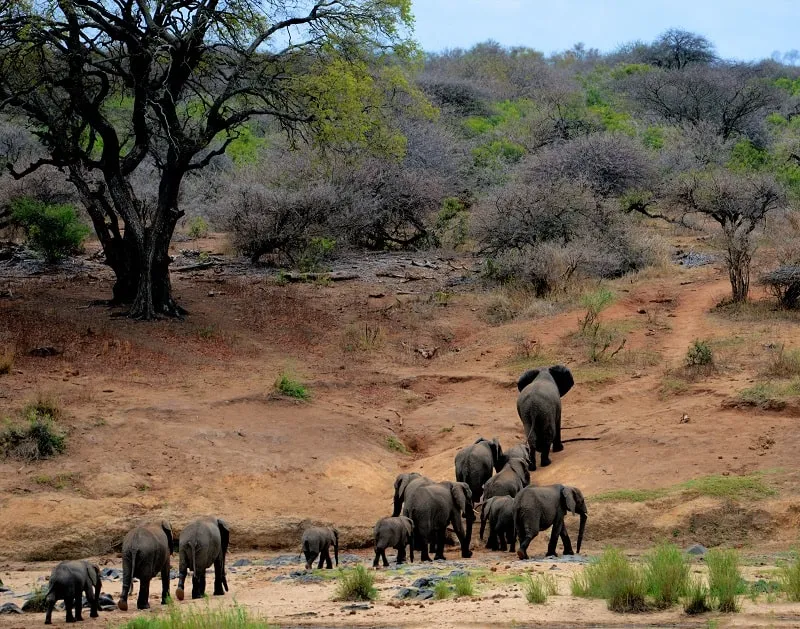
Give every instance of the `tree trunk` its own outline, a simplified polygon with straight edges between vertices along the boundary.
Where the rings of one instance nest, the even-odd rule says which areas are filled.
[[[170,228],[166,226],[159,230],[149,230],[143,246],[135,248],[135,259],[137,263],[136,290],[129,316],[136,319],[149,320],[160,317],[181,317],[187,312],[177,304],[172,296],[169,269],[170,260],[168,250],[174,225]],[[126,281],[134,279],[130,276]],[[118,285],[121,279],[118,275]]]
[[[737,303],[746,302],[749,294],[750,272],[751,255],[746,243],[744,246],[738,246],[732,242],[728,247],[727,258],[729,277],[732,290],[732,302]]]

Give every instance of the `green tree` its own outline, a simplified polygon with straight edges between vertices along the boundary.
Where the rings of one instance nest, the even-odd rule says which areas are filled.
[[[131,304],[130,316],[143,319],[180,315],[183,311],[173,298],[170,284],[168,246],[177,222],[182,216],[179,193],[186,175],[203,168],[245,134],[247,122],[256,117],[272,118],[288,133],[323,143],[367,143],[380,150],[401,153],[404,139],[388,127],[387,105],[394,94],[416,94],[405,78],[404,63],[418,55],[408,36],[412,26],[411,0],[54,0],[50,2],[0,0],[0,111],[26,118],[48,155],[30,164],[5,164],[15,178],[21,178],[49,164],[63,169],[78,190],[116,277],[114,301]],[[157,201],[147,202],[134,190],[133,174],[150,168],[158,182]]]

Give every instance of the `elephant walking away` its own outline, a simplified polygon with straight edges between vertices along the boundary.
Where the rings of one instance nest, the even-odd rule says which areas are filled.
[[[398,517],[386,517],[379,519],[374,528],[375,551],[374,568],[379,568],[379,559],[382,559],[384,567],[388,567],[389,563],[385,552],[387,547],[394,547],[397,551],[396,564],[400,565],[405,562],[405,546],[409,546],[409,556],[412,563],[414,558],[413,533],[413,523],[410,518],[403,516]]]
[[[528,559],[527,549],[532,540],[541,532],[552,526],[552,530],[547,552],[547,556],[556,556],[556,547],[559,536],[563,542],[565,556],[574,554],[565,524],[565,516],[567,512],[580,515],[580,525],[577,543],[577,552],[580,553],[588,513],[583,495],[579,489],[561,484],[538,487],[527,487],[518,494],[514,501],[514,520],[519,540],[518,558]]]
[[[472,528],[475,517],[470,489],[466,483],[445,481],[418,488],[406,501],[403,513],[413,521],[414,533],[414,546],[421,549],[423,561],[430,561],[428,544],[434,543],[435,559],[445,559],[444,550],[446,531],[448,524],[452,526],[460,543],[462,558],[470,558],[472,554],[469,548]],[[466,519],[467,527],[465,532],[461,515]]]
[[[83,620],[82,613],[82,599],[84,592],[90,605],[90,617],[95,618],[99,616],[99,598],[102,587],[99,568],[95,565],[83,560],[76,561],[63,561],[54,568],[50,576],[47,594],[45,595],[46,608],[45,625],[52,624],[52,614],[57,600],[63,600],[66,610],[66,622],[70,623]]]
[[[530,449],[529,471],[536,470],[535,452],[541,452],[541,467],[548,466],[551,462],[549,456],[551,445],[554,453],[563,450],[561,431],[561,399],[575,384],[570,370],[561,364],[547,368],[533,369],[525,372],[520,377],[517,384],[519,392],[517,403],[517,410],[524,427],[525,433]]]
[[[314,559],[319,555],[318,569],[322,569],[324,561],[327,569],[332,569],[332,563],[330,555],[330,547],[333,545],[336,565],[338,568],[338,559],[339,543],[338,539],[339,533],[335,527],[312,527],[305,530],[302,537],[302,551],[306,559],[306,570],[311,569]]]
[[[484,500],[498,496],[506,496],[515,497],[523,488],[528,486],[530,482],[530,475],[528,468],[524,459],[515,458],[509,460],[502,469],[500,473],[490,478],[484,486],[483,491]]]
[[[146,609],[150,607],[148,600],[151,580],[160,574],[162,585],[161,605],[166,604],[169,598],[170,557],[173,551],[173,538],[171,525],[166,521],[136,527],[128,532],[123,541],[122,549],[123,567],[122,590],[117,605],[120,610],[127,611],[128,607],[127,602],[133,579],[139,579],[140,587],[137,603],[137,609]]]
[[[405,500],[419,487],[432,484],[435,482],[416,472],[410,473],[402,473],[397,476],[394,483],[393,511],[392,516],[396,517],[400,516]]]
[[[483,492],[483,485],[491,478],[494,471],[500,472],[506,460],[503,454],[502,448],[497,438],[494,438],[490,441],[482,437],[472,444],[464,448],[457,453],[455,459],[455,471],[456,481],[468,483],[474,502],[479,502]]]
[[[214,595],[223,595],[228,589],[225,571],[225,560],[229,543],[229,527],[225,521],[216,517],[209,516],[198,519],[187,525],[181,532],[179,539],[179,553],[180,563],[176,596],[180,600],[184,600],[184,585],[188,570],[192,570],[192,599],[202,598],[205,594],[206,578],[206,571],[210,566],[214,565]]]
[[[510,552],[515,552],[516,542],[514,519],[514,498],[507,496],[497,496],[488,499],[482,504],[480,534],[480,539],[483,540],[486,522],[489,524],[489,535],[486,546],[487,549],[505,551],[510,544]]]

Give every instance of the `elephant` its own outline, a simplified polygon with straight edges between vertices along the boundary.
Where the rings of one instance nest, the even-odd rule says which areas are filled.
[[[469,485],[463,482],[444,482],[427,485],[418,488],[407,499],[404,506],[404,515],[413,520],[414,534],[414,546],[421,549],[423,561],[430,561],[428,543],[434,543],[435,559],[444,559],[444,548],[446,531],[448,524],[452,525],[461,546],[461,554],[464,559],[473,556],[469,548],[472,528],[475,517]],[[462,521],[462,514],[468,526],[465,533]]]
[[[505,452],[505,456],[506,462],[516,458],[524,460],[527,468],[531,455],[530,448],[528,443],[521,443],[511,448]]]
[[[207,567],[214,566],[214,595],[224,595],[228,588],[225,571],[225,560],[229,543],[229,527],[223,519],[211,516],[206,516],[193,521],[182,530],[179,539],[179,551],[180,563],[176,596],[178,600],[184,600],[184,585],[188,570],[192,569],[192,599],[202,598],[205,593]]]
[[[528,559],[527,549],[531,541],[539,532],[552,526],[552,531],[548,547],[547,556],[556,556],[556,545],[560,535],[563,544],[565,556],[574,554],[564,521],[566,513],[580,514],[580,525],[577,543],[577,552],[580,553],[588,513],[583,495],[580,490],[574,487],[557,484],[548,486],[534,487],[527,487],[514,498],[514,521],[520,545],[517,554],[520,559]]]
[[[396,517],[400,516],[403,505],[405,501],[418,487],[434,483],[434,481],[416,472],[399,474],[396,478],[394,485],[393,512],[391,517]]]
[[[551,463],[549,456],[551,445],[555,453],[563,450],[561,434],[561,399],[575,384],[570,370],[561,364],[547,368],[533,369],[525,372],[520,377],[517,384],[519,392],[517,403],[518,414],[522,421],[530,450],[529,471],[536,470],[535,452],[541,452],[541,464],[543,468]]]
[[[505,465],[499,474],[495,475],[486,482],[483,489],[483,494],[484,500],[497,496],[509,496],[513,498],[525,487],[529,485],[530,481],[530,476],[525,459],[514,458],[509,460]]]
[[[319,556],[318,570],[323,567],[324,561],[327,569],[332,569],[332,565],[329,548],[333,545],[336,565],[338,568],[339,533],[337,528],[333,527],[312,527],[305,530],[302,537],[302,550],[306,560],[306,570],[311,569],[314,560],[318,554]]]
[[[45,597],[46,607],[45,625],[52,624],[52,614],[57,600],[63,600],[66,608],[66,622],[71,623],[83,620],[82,613],[82,601],[84,592],[90,605],[90,615],[93,619],[99,616],[99,599],[102,586],[99,567],[84,560],[62,561],[54,568],[50,576],[48,590]]]
[[[479,502],[482,495],[484,483],[492,477],[493,471],[500,472],[506,460],[503,454],[502,448],[497,438],[494,438],[490,441],[482,437],[472,444],[464,448],[457,453],[455,459],[455,474],[457,482],[465,482],[469,485],[474,501]]]
[[[480,540],[484,538],[485,525],[488,520],[489,526],[489,536],[485,547],[491,550],[506,551],[509,544],[511,553],[515,551],[516,541],[513,510],[514,498],[507,496],[497,496],[488,499],[482,504],[480,534]]]
[[[397,551],[396,563],[399,565],[405,562],[405,548],[408,544],[410,551],[409,556],[412,564],[414,559],[413,532],[413,523],[410,518],[403,516],[398,517],[384,517],[377,521],[374,528],[375,550],[374,568],[379,568],[379,559],[382,558],[384,567],[388,567],[389,563],[386,557],[385,551],[387,547],[394,547]]]
[[[120,610],[127,611],[128,607],[127,601],[133,578],[140,580],[140,588],[137,600],[137,609],[146,609],[150,607],[148,600],[151,580],[157,575],[161,574],[162,590],[161,605],[166,604],[169,598],[170,558],[173,551],[173,538],[171,526],[166,520],[137,527],[128,532],[123,541],[122,549],[123,565],[122,591],[117,605]]]

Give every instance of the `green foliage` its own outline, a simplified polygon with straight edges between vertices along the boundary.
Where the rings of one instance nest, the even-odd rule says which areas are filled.
[[[44,586],[36,586],[32,589],[30,597],[26,602],[26,611],[28,612],[41,613],[46,612],[47,608],[46,598],[47,590]]]
[[[687,589],[689,578],[689,565],[679,548],[674,544],[663,542],[645,556],[644,575],[648,594],[659,608],[666,608],[675,605]]]
[[[793,559],[780,569],[779,577],[782,591],[786,594],[788,599],[793,602],[800,602],[800,556],[795,556]]]
[[[195,239],[204,238],[208,236],[209,230],[208,222],[202,216],[196,216],[189,221],[189,227],[188,234],[190,238]]]
[[[121,625],[119,629],[268,629],[273,626],[263,620],[253,617],[245,607],[235,604],[231,607],[212,609],[207,603],[204,607],[190,606],[192,607],[181,606],[171,603],[166,613],[155,613],[138,616]]]
[[[685,613],[691,615],[699,614],[708,612],[711,608],[709,604],[709,589],[700,577],[695,577],[689,581],[683,603],[683,608]]]
[[[738,141],[734,146],[732,150],[728,166],[733,170],[746,171],[759,171],[767,167],[770,162],[770,157],[769,153],[766,149],[758,148],[747,138]]]
[[[709,475],[685,482],[680,486],[687,492],[717,498],[740,499],[761,499],[777,495],[777,491],[765,483],[760,473],[754,473],[749,475],[735,476]]]
[[[257,136],[254,131],[255,124],[241,125],[233,134],[234,138],[228,146],[227,152],[236,166],[242,166],[257,163],[260,156],[261,150],[267,146],[267,142],[266,138]]]
[[[286,372],[281,372],[275,382],[275,389],[280,393],[289,397],[305,401],[309,400],[311,396],[306,386],[299,382]]]
[[[525,148],[521,145],[504,138],[500,138],[475,148],[472,153],[476,167],[485,168],[496,167],[502,164],[512,164],[517,162],[525,155]]]
[[[386,445],[389,450],[403,454],[409,454],[409,451],[405,444],[396,437],[392,435],[392,436],[387,437]]]
[[[613,547],[607,547],[601,556],[593,559],[585,569],[573,577],[571,584],[572,595],[580,597],[606,599],[609,609],[618,612],[633,612],[646,610],[646,587],[645,580],[640,570],[631,564],[621,550]]]
[[[458,597],[469,597],[474,596],[475,592],[474,583],[472,577],[469,575],[460,575],[452,578],[452,582],[455,594]]]
[[[592,497],[592,501],[603,502],[645,502],[663,497],[668,493],[665,489],[655,489],[651,490],[637,489],[622,489],[605,492]]]
[[[654,126],[648,126],[645,130],[642,136],[642,141],[646,147],[656,150],[659,150],[663,148],[665,143],[665,135],[662,127]]]
[[[738,610],[737,597],[741,589],[742,579],[739,567],[739,559],[738,554],[734,549],[727,550],[713,549],[708,552],[705,558],[708,568],[709,590],[710,598],[721,612],[734,612]]]
[[[782,77],[775,80],[775,85],[780,88],[786,91],[791,95],[795,96],[800,94],[800,78],[793,79],[785,77]]]
[[[631,117],[628,113],[617,111],[609,104],[597,104],[589,107],[588,110],[598,118],[603,129],[609,132],[614,132],[623,133],[630,136],[635,136],[636,130]]]
[[[687,352],[686,365],[690,367],[711,365],[714,363],[713,352],[711,347],[708,341],[698,339],[694,341]]]
[[[440,581],[435,584],[434,590],[434,598],[438,600],[442,600],[446,599],[450,597],[452,593],[451,585],[445,581]]]
[[[441,209],[437,215],[434,232],[439,243],[457,249],[465,244],[469,235],[469,219],[468,204],[457,197],[448,197],[443,200]]]
[[[45,399],[41,399],[23,408],[21,421],[13,422],[7,419],[4,426],[0,431],[0,451],[5,456],[28,460],[41,460],[64,452],[66,448],[66,440],[65,433],[57,425],[57,420],[60,415],[60,410],[55,402]]]
[[[614,293],[606,287],[600,287],[594,291],[586,293],[581,297],[580,302],[582,306],[586,309],[586,313],[580,321],[581,333],[585,332],[598,322],[598,318],[601,312],[610,306],[613,302],[615,298]]]
[[[22,197],[11,201],[11,212],[12,220],[23,228],[30,246],[45,256],[48,262],[56,262],[65,256],[78,250],[89,233],[88,227],[81,223],[73,206],[67,205],[48,204],[29,197]]]
[[[523,587],[526,599],[531,604],[542,604],[546,603],[548,596],[555,595],[558,593],[557,584],[555,579],[552,575],[544,573],[535,576],[528,575],[527,579],[523,582]]]
[[[495,113],[489,116],[474,116],[468,117],[462,122],[467,135],[474,137],[488,133],[494,130],[503,130],[510,125],[526,116],[532,107],[531,101],[524,99],[514,100],[510,100],[494,103],[493,108]]]
[[[366,570],[363,565],[358,565],[353,570],[341,571],[335,597],[335,600],[342,601],[367,601],[376,599],[378,594],[377,590],[374,586],[374,575]]]
[[[306,246],[298,262],[298,270],[305,272],[312,272],[324,270],[323,263],[329,259],[336,246],[336,240],[331,238],[321,237],[312,237]]]

